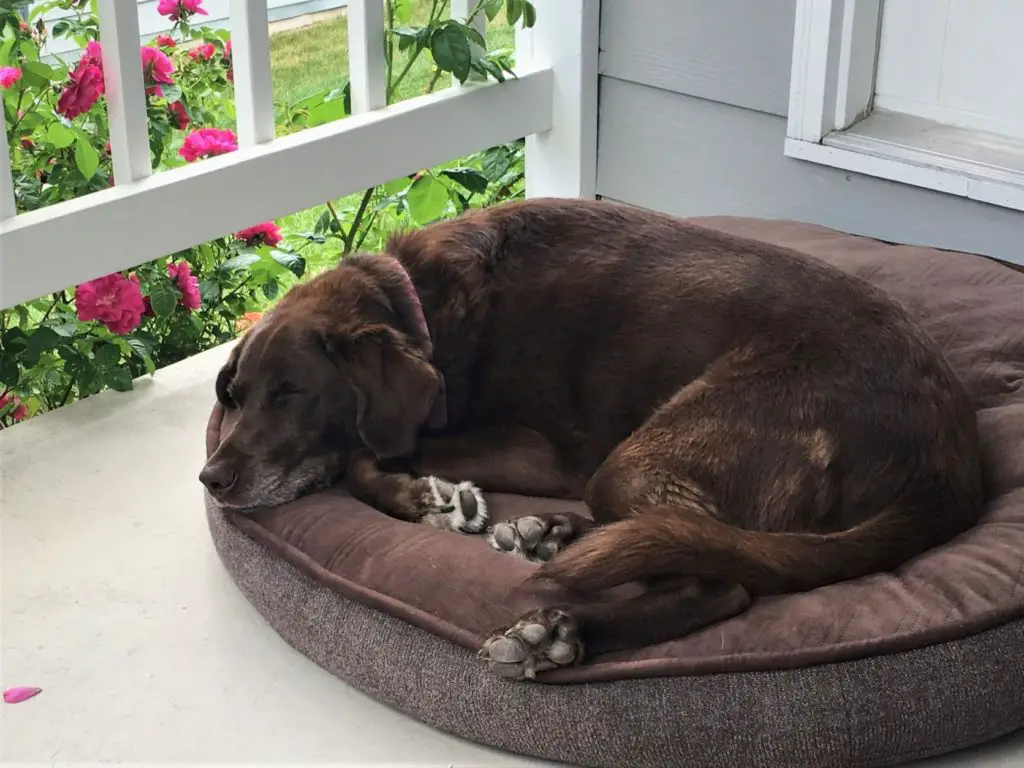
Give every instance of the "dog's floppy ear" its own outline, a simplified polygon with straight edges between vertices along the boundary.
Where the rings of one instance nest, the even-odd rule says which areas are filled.
[[[419,297],[405,268],[392,256],[373,254],[361,254],[347,258],[347,263],[361,269],[373,278],[374,283],[385,295],[392,310],[396,316],[400,330],[409,335],[424,352],[428,360],[432,357],[433,346]]]
[[[357,410],[356,425],[363,442],[380,460],[409,456],[416,448],[418,433],[427,420],[440,390],[440,377],[421,350],[408,345],[393,328],[383,325],[372,325],[350,336],[329,336],[327,342],[328,354],[347,372],[356,397]]]
[[[227,360],[218,373],[215,384],[215,390],[218,401],[226,408],[235,408],[236,404],[230,393],[231,385],[237,373],[238,361],[243,347],[246,342],[248,333],[242,339],[238,341],[232,349]]]

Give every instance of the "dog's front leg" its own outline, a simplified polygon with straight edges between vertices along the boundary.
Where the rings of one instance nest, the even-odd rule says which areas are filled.
[[[352,454],[345,476],[346,487],[354,497],[397,519],[430,525],[440,529],[472,534],[483,532],[488,520],[487,508],[481,489],[468,482],[453,483],[435,476],[416,476],[400,471],[391,471],[381,467],[373,453],[365,448]]]
[[[432,475],[469,481],[491,493],[505,493],[565,499],[580,499],[587,479],[570,470],[554,445],[536,431],[521,427],[505,426],[485,429],[452,436],[429,437],[421,439],[417,453],[411,460],[411,468],[417,475]]]
[[[457,478],[471,483],[489,493],[504,493],[574,500],[580,499],[587,478],[571,471],[554,445],[536,431],[520,427],[504,426],[457,435],[425,438],[421,440],[417,454],[410,463],[413,473],[423,476]],[[496,524],[486,534],[493,549],[536,562],[543,562],[594,525],[592,521],[572,511],[540,513]]]

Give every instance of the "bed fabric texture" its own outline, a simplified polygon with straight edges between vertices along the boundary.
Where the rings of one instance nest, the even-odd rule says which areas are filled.
[[[209,522],[221,558],[247,597],[288,642],[343,679],[423,721],[474,740],[526,754],[592,766],[789,765],[887,765],[976,743],[1024,727],[1024,420],[1024,273],[978,256],[896,245],[793,222],[717,217],[692,221],[809,253],[876,284],[902,303],[939,344],[976,403],[985,454],[990,503],[981,524],[949,544],[918,558],[897,570],[804,593],[758,600],[748,612],[684,638],[644,649],[595,657],[578,667],[542,673],[534,685],[494,679],[472,654],[489,631],[512,621],[558,588],[521,586],[535,565],[492,551],[484,540],[393,520],[333,490],[246,517],[226,513],[207,498]],[[489,501],[495,520],[551,509],[584,509],[572,503],[496,494]],[[208,452],[217,445],[225,414],[215,406],[207,434]]]

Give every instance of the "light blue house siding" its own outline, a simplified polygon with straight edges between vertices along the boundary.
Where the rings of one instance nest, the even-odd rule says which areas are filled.
[[[600,196],[684,216],[725,214],[801,220],[887,240],[977,252],[1023,263],[1024,213],[960,197],[784,157],[796,0],[601,0],[599,148],[597,190]]]

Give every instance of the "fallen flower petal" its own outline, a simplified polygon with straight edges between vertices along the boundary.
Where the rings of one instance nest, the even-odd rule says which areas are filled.
[[[19,687],[13,687],[4,691],[3,696],[4,702],[10,704],[19,703],[27,700],[35,696],[41,692],[42,688],[34,687],[21,686]]]

